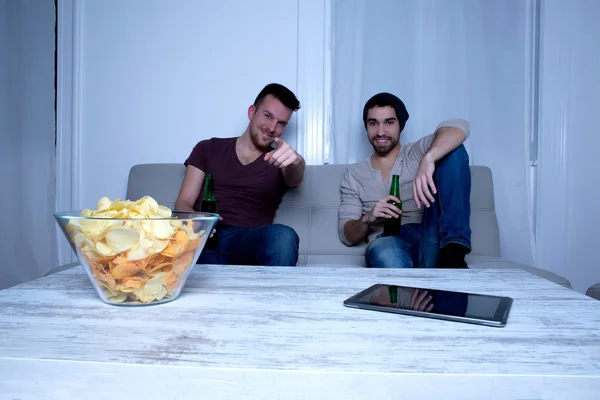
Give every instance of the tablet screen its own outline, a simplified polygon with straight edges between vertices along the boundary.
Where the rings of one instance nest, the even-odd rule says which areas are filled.
[[[349,304],[377,306],[387,308],[404,309],[425,312],[435,314],[452,316],[491,321],[500,321],[505,316],[506,308],[510,305],[509,298],[496,296],[459,292],[391,285],[377,284],[347,300]]]

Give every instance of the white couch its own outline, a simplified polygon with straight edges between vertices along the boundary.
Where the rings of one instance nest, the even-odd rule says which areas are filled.
[[[340,241],[337,229],[337,220],[340,197],[339,185],[347,165],[321,165],[307,167],[304,182],[297,188],[288,192],[284,197],[277,211],[275,222],[288,225],[295,229],[300,238],[298,266],[328,264],[336,264],[351,267],[365,267],[364,255],[366,244],[348,247]],[[467,257],[468,268],[519,268],[569,288],[571,284],[567,279],[545,270],[504,260],[501,255],[498,224],[495,211],[493,183],[491,170],[484,166],[472,166],[471,217],[472,241],[472,251]],[[160,203],[173,208],[183,179],[185,168],[183,164],[140,164],[132,167],[129,174],[126,198],[133,200],[149,195],[153,197]]]

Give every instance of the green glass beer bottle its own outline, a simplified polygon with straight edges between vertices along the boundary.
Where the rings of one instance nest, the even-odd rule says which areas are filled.
[[[402,214],[397,219],[395,218],[386,219],[384,226],[384,230],[383,235],[388,236],[398,235],[400,232],[401,220]],[[396,197],[396,198],[400,199],[399,175],[392,175],[392,182],[389,194]],[[392,200],[389,200],[388,203],[394,205],[402,211],[402,202],[398,203]]]
[[[390,302],[393,304],[398,303],[398,286],[393,285],[389,285],[391,286],[388,286],[388,293],[390,298]]]
[[[205,177],[204,186],[204,192],[203,197],[201,203],[201,212],[205,212],[218,214],[218,202],[215,195],[214,183],[214,179],[212,173],[207,173]],[[213,237],[208,239],[205,246],[206,249],[213,249],[217,248],[217,233]]]

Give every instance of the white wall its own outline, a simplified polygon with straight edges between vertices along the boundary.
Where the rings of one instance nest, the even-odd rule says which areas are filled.
[[[8,0],[0,0],[0,138],[1,142],[0,149],[0,157],[6,157],[8,152],[8,146],[5,145],[9,139],[9,112],[8,108],[9,102],[9,65],[8,61],[10,58],[9,45]],[[4,180],[10,178],[3,174],[0,181],[3,185],[8,182]],[[3,201],[2,196],[0,196],[0,202]]]
[[[528,139],[530,134],[529,117],[529,94],[527,90],[528,57],[534,57],[527,52],[527,2],[520,0],[512,0],[488,2],[475,0],[466,0],[467,12],[464,22],[466,29],[466,75],[464,79],[465,94],[468,98],[468,114],[472,124],[472,135],[470,139],[472,165],[487,165],[492,171],[494,182],[495,205],[499,223],[501,251],[505,259],[529,265],[534,265],[532,238],[533,232],[529,197],[529,154]],[[455,91],[456,98],[462,99],[460,88]]]
[[[128,171],[132,165],[140,163],[167,162],[183,163],[196,143],[210,137],[231,137],[242,134],[247,124],[247,109],[263,86],[271,82],[280,82],[296,92],[297,86],[297,62],[298,16],[296,0],[263,0],[259,2],[179,0],[175,3],[157,0],[81,1],[81,31],[80,142],[80,207],[94,207],[101,196],[124,198]],[[296,144],[296,116],[283,137]]]
[[[590,285],[600,283],[600,259],[598,255],[597,233],[600,226],[600,167],[597,160],[600,147],[600,134],[598,130],[598,112],[600,105],[600,82],[597,75],[600,70],[600,52],[597,47],[600,36],[600,2],[593,0],[574,0],[567,3],[560,0],[546,0],[542,3],[540,112],[539,203],[537,233],[539,266],[561,274],[572,282],[574,289],[584,292]]]
[[[40,277],[57,264],[55,222],[52,215],[54,208],[54,50],[55,9],[53,0],[0,0],[0,152],[1,186],[0,207],[3,212],[0,221],[0,252],[2,259],[0,266],[0,289]]]

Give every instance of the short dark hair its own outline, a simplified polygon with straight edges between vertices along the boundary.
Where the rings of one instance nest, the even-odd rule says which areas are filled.
[[[403,102],[396,96],[392,94],[386,92],[382,92],[375,95],[368,100],[365,105],[363,111],[363,119],[365,127],[366,129],[367,125],[367,119],[368,111],[373,108],[377,106],[382,107],[386,106],[390,106],[394,108],[400,127],[400,133],[404,128],[406,123],[409,118],[409,114]]]
[[[275,97],[285,106],[293,111],[298,111],[300,108],[300,103],[292,91],[291,91],[286,87],[280,84],[276,83],[270,83],[263,88],[254,101],[254,105],[257,109],[261,103],[267,95],[271,95]]]

